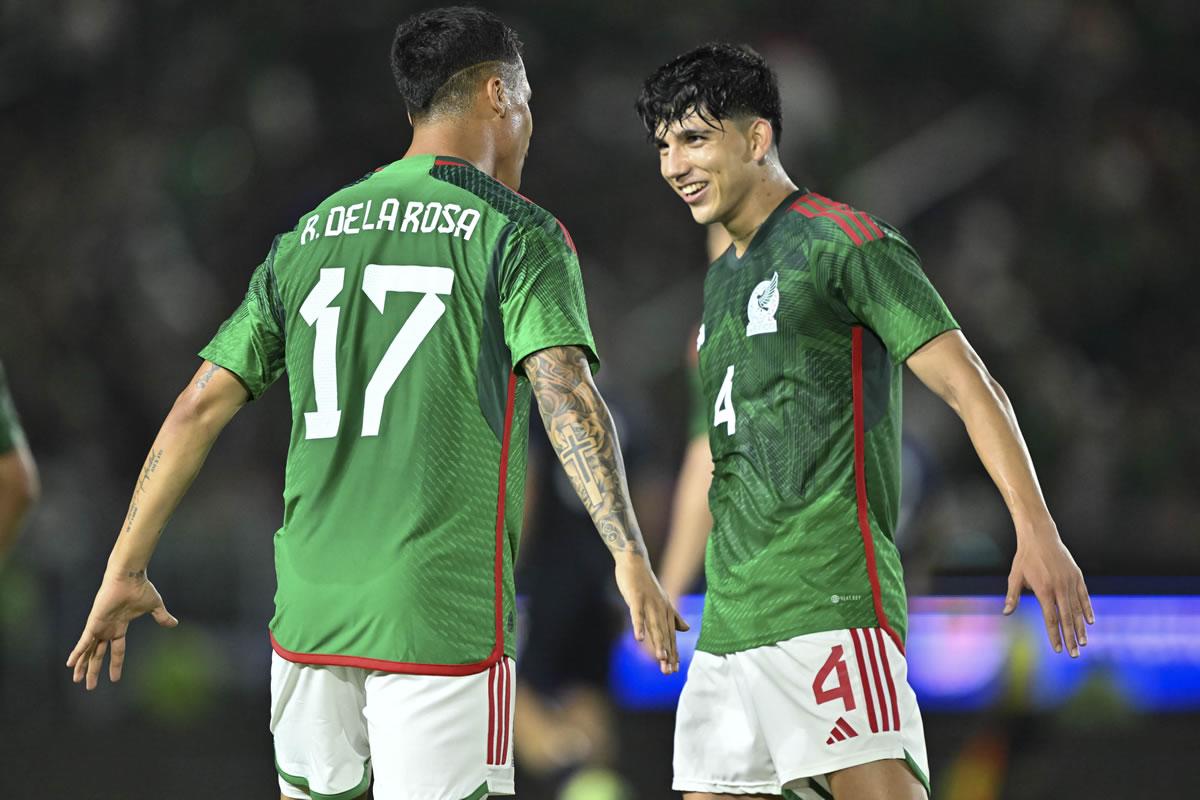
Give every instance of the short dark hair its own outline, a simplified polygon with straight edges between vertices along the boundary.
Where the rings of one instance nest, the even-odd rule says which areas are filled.
[[[511,68],[519,67],[522,44],[514,31],[492,13],[475,7],[457,6],[430,10],[417,14],[400,24],[396,30],[391,53],[392,68],[396,83],[410,114],[415,120],[436,111],[459,110],[478,74],[472,67],[485,68],[500,64]],[[513,80],[516,72],[510,72],[506,79]]]
[[[720,127],[720,120],[743,116],[762,117],[770,122],[776,145],[781,140],[782,128],[781,103],[777,77],[763,58],[750,47],[716,42],[703,45],[673,59],[654,72],[644,83],[635,107],[652,141],[657,139],[662,127],[682,120],[694,112],[713,127]]]

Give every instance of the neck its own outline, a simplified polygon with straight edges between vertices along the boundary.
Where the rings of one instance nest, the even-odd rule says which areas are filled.
[[[736,255],[741,256],[745,251],[763,223],[787,196],[797,190],[797,186],[778,165],[771,165],[757,180],[755,184],[748,190],[742,203],[736,212],[722,224],[732,239]]]
[[[497,161],[494,143],[483,126],[463,124],[463,120],[457,118],[422,123],[415,126],[412,141],[404,157],[424,155],[441,155],[452,156],[466,161],[491,177],[496,178]]]

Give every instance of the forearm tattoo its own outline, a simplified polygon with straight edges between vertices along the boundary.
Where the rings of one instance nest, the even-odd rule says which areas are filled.
[[[164,452],[161,448],[157,450],[152,450],[148,457],[140,478],[134,492],[127,515],[125,531],[131,530],[139,512],[139,502],[145,494],[149,481],[157,469]]]
[[[589,380],[590,371],[585,354],[579,347],[553,347],[538,352],[524,359],[524,370],[531,383],[548,436],[574,488],[611,551],[644,552],[644,546],[632,512],[619,446],[612,418],[603,400]]]

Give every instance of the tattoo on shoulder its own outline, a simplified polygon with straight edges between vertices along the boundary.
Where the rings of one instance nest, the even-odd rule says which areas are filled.
[[[590,369],[586,355],[580,347],[551,347],[530,355],[524,360],[524,369],[531,383],[548,436],[573,486],[610,550],[640,552],[644,549],[631,509],[622,459],[612,418],[606,406],[590,380]]]

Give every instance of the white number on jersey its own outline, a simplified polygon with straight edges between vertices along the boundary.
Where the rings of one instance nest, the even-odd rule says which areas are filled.
[[[362,290],[382,314],[388,292],[414,292],[424,294],[415,309],[399,330],[370,379],[365,390],[362,436],[378,436],[386,396],[420,345],[447,308],[437,295],[451,295],[454,278],[453,270],[443,267],[368,264],[364,272]],[[337,406],[337,390],[336,341],[341,309],[330,305],[344,287],[345,268],[323,268],[318,282],[301,306],[300,313],[307,324],[316,326],[312,371],[317,410],[305,413],[305,439],[322,439],[335,437],[339,430],[341,413]]]
[[[732,399],[732,387],[735,368],[734,365],[729,365],[725,377],[717,395],[714,410],[714,428],[725,423],[727,430],[727,435],[732,435],[736,433],[736,415]]]

